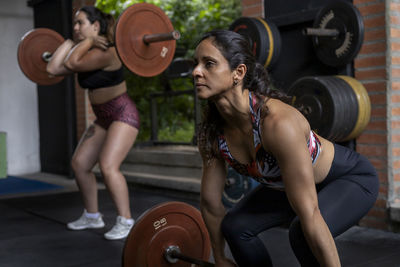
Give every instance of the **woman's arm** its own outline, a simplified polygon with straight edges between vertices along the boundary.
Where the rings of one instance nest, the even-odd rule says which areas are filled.
[[[291,206],[299,217],[304,235],[314,255],[317,259],[321,266],[340,266],[340,262],[335,243],[329,229],[320,212],[315,184],[314,174],[305,136],[304,121],[300,119],[297,114],[293,116],[293,112],[289,112],[283,115],[265,119],[263,129],[263,133],[268,133],[268,137],[263,135],[263,144],[273,153],[277,160],[280,167],[286,193]]]
[[[219,159],[214,159],[207,163],[207,159],[203,157],[203,171],[201,187],[201,202],[200,209],[210,236],[213,253],[214,258],[217,266],[235,266],[234,263],[225,257],[224,249],[225,245],[225,240],[221,231],[221,222],[225,214],[225,209],[222,203],[222,193],[224,188],[226,176],[226,169],[224,161]]]
[[[64,65],[64,61],[68,54],[71,50],[74,45],[73,41],[69,39],[67,39],[60,45],[52,55],[50,60],[47,65],[46,70],[49,74],[56,76],[58,76],[67,75],[72,73],[72,71],[68,70]]]
[[[87,38],[82,41],[72,48],[70,52],[67,56],[64,62],[64,66],[68,69],[74,72],[84,72],[96,70],[103,69],[112,64],[113,60],[115,60],[116,55],[108,48],[106,38],[99,36],[97,37],[93,37]]]

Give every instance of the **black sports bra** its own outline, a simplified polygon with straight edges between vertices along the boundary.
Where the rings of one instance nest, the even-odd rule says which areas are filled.
[[[123,66],[119,69],[112,71],[97,70],[88,72],[84,72],[78,73],[78,83],[82,88],[92,90],[105,87],[113,86],[119,84],[124,81]]]

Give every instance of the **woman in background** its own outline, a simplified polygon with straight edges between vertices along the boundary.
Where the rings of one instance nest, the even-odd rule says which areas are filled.
[[[53,75],[68,75],[72,73],[77,73],[78,82],[82,88],[88,89],[88,95],[97,119],[85,132],[76,149],[71,162],[83,200],[84,211],[81,217],[77,220],[67,224],[68,228],[72,230],[81,230],[91,228],[101,228],[105,226],[98,208],[97,183],[92,168],[98,163],[106,186],[116,207],[118,215],[114,226],[104,235],[106,239],[114,240],[126,237],[134,223],[131,216],[128,187],[125,179],[120,170],[120,165],[127,155],[134,143],[139,130],[139,114],[133,101],[129,98],[123,74],[123,66],[117,54],[115,47],[111,46],[113,39],[114,18],[110,15],[104,13],[92,6],[85,6],[76,12],[74,22],[74,41],[68,39],[56,50],[47,66],[47,71]]]

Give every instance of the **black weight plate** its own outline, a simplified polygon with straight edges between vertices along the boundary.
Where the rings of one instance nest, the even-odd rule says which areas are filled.
[[[336,115],[329,139],[333,141],[344,141],[346,137],[350,134],[354,127],[357,121],[358,115],[358,104],[356,96],[351,87],[344,81],[334,76],[324,76],[327,85],[334,99],[335,105],[335,111]]]
[[[272,69],[274,65],[277,61],[280,55],[281,39],[279,31],[275,24],[266,19],[260,18],[255,18],[256,22],[260,28],[260,32],[265,40],[260,44],[268,43],[268,47],[265,47],[265,49],[261,49],[260,58],[261,56],[265,68]]]
[[[229,166],[228,169],[226,181],[222,197],[222,201],[225,207],[230,208],[240,201],[247,193],[256,187],[259,183],[253,179],[249,177],[240,174],[236,172],[233,168]]]
[[[274,61],[276,62],[280,50],[280,38],[279,31],[276,29],[270,30],[277,27],[268,22],[262,19],[253,18],[247,17],[241,17],[233,22],[230,26],[229,29],[242,35],[247,39],[250,45],[251,50],[253,54],[256,58],[258,62],[264,66],[265,68],[269,68]],[[277,47],[279,48],[277,51],[275,51]]]
[[[351,62],[357,55],[363,42],[364,34],[364,25],[360,11],[350,3],[342,1],[335,1],[320,10],[315,18],[313,28],[338,29],[340,33],[337,37],[313,36],[312,40],[316,54],[323,63],[327,65],[336,67],[345,65]]]
[[[336,114],[335,111],[335,103],[330,91],[327,89],[327,85],[325,81],[319,77],[310,76],[301,78],[294,82],[288,90],[288,95],[294,96],[293,105],[296,107],[302,107],[301,111],[309,122],[312,129],[318,134],[325,138],[331,134],[332,126],[334,122]]]

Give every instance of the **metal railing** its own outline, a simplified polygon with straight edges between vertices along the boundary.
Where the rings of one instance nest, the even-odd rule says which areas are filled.
[[[197,138],[197,126],[200,122],[200,108],[199,101],[197,97],[196,90],[193,89],[189,90],[175,91],[171,91],[159,92],[150,94],[150,109],[151,131],[150,142],[153,144],[164,145],[162,144],[169,145],[167,144],[178,145],[196,145]],[[194,113],[194,135],[191,142],[187,142],[181,141],[183,142],[171,141],[160,141],[158,138],[159,127],[158,124],[158,115],[157,98],[173,98],[182,95],[193,95]]]

